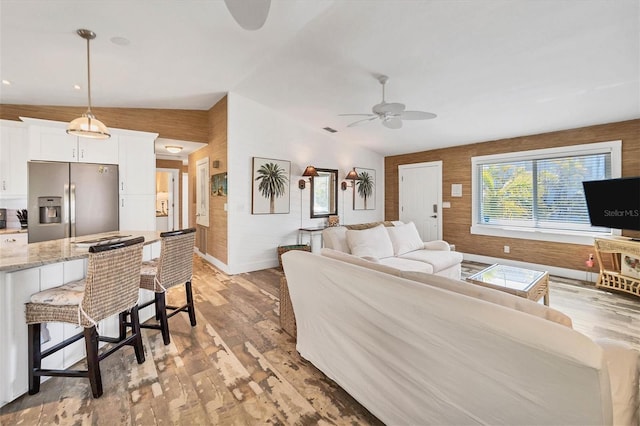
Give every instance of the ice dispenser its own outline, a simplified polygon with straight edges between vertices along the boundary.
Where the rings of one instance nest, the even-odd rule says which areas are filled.
[[[62,197],[38,197],[39,213],[39,224],[56,223],[61,223],[61,213]]]

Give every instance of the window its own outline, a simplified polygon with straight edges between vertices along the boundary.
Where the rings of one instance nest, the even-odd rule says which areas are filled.
[[[583,181],[621,177],[621,141],[599,143],[478,157],[472,157],[472,176],[473,220],[471,233],[518,238],[570,242],[580,244],[592,244],[592,237],[597,234],[611,234],[611,230],[591,227],[582,185]]]

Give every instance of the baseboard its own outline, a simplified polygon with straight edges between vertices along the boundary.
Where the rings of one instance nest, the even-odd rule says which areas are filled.
[[[462,252],[464,260],[489,264],[493,264],[497,263],[507,265],[520,267],[528,269],[547,271],[552,275],[573,279],[594,282],[596,282],[599,274],[598,273],[584,270],[576,270],[526,262],[517,261],[473,254],[463,253]]]
[[[232,275],[249,272],[272,268],[279,266],[277,259],[243,264],[232,268],[222,262],[211,255],[202,253],[196,248],[194,252],[208,262],[228,275]]]
[[[227,274],[230,274],[228,266],[212,256],[208,254],[204,253],[205,254],[201,253],[197,248],[194,251],[195,253],[206,261],[222,271]]]

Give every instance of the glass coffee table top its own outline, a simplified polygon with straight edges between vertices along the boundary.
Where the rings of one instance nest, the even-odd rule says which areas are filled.
[[[536,284],[545,274],[545,272],[538,271],[498,264],[495,264],[475,274],[468,277],[467,280],[481,284],[486,284],[506,289],[510,289],[522,291],[526,291],[532,286]]]

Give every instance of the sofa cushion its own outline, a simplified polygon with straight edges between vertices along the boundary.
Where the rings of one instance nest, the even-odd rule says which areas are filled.
[[[359,257],[368,256],[379,258],[384,258],[393,256],[393,246],[390,237],[382,224],[373,228],[362,230],[346,230],[346,238],[351,254]]]
[[[335,227],[328,227],[322,231],[323,242],[325,247],[347,253],[349,253],[349,248],[347,244],[346,235],[347,228],[343,226],[339,226]]]
[[[413,260],[405,259],[398,257],[386,257],[388,258],[379,259],[378,262],[383,265],[403,271],[412,271],[433,274],[434,270],[431,264],[423,262],[418,262]]]
[[[386,228],[392,243],[395,257],[412,251],[421,249],[424,247],[424,243],[417,230],[413,222],[409,222],[409,223],[397,226],[389,227]]]
[[[327,257],[337,260],[374,270],[396,276],[400,276],[401,270],[383,264],[378,261],[371,261],[353,255],[328,248],[321,248],[321,255]]]
[[[399,257],[416,261],[424,262],[432,265],[434,271],[437,272],[448,268],[454,265],[462,263],[463,257],[461,253],[453,251],[439,251],[422,249],[424,250],[416,250],[403,254]]]
[[[433,286],[464,295],[507,307],[558,323],[568,327],[572,329],[572,323],[571,318],[561,312],[530,300],[497,290],[477,285],[464,281],[451,279],[431,274],[426,274],[418,272],[407,271],[400,274],[401,277]]]
[[[603,348],[604,353],[604,357],[607,363],[611,387],[613,412],[613,425],[638,425],[638,413],[636,410],[639,396],[638,387],[639,386],[637,373],[640,368],[640,359],[637,352],[626,342],[615,341],[610,339],[602,338],[594,341]]]

